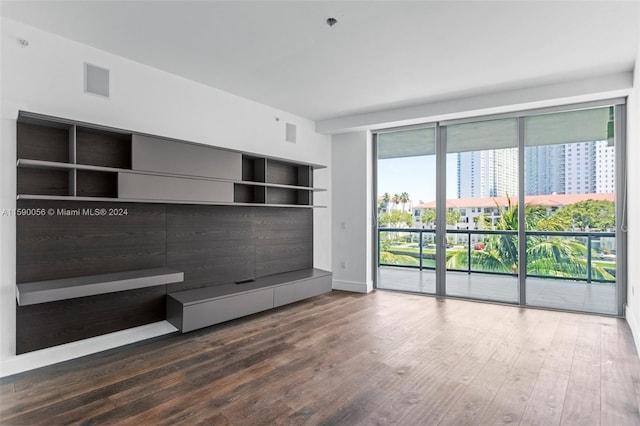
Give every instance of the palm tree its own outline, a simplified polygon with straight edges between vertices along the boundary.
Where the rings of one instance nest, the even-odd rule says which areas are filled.
[[[406,192],[402,192],[399,197],[399,200],[402,204],[403,205],[402,210],[405,211],[406,207],[406,205],[410,200],[409,194]]]
[[[382,251],[380,254],[380,258],[379,260],[381,265],[414,266],[418,266],[420,262],[416,258],[406,255],[400,255],[396,254],[386,251]]]
[[[395,193],[391,199],[391,200],[396,206],[397,207],[400,202],[400,195],[396,194]]]
[[[385,192],[382,197],[382,207],[387,213],[389,209],[388,208],[391,197],[389,193],[387,192]]]
[[[477,229],[490,229],[491,227],[491,223],[486,214],[485,213],[481,213],[473,219]]]
[[[528,235],[526,243],[527,275],[533,275],[550,276],[572,278],[585,276],[587,271],[586,246],[579,241],[560,236]],[[504,272],[518,274],[518,239],[515,233],[492,235],[487,238],[484,250],[472,250],[471,255],[471,262],[477,269],[494,272]],[[547,217],[544,208],[533,206],[526,206],[526,229],[545,231],[559,231],[566,230],[564,222],[556,220],[552,217]],[[508,198],[508,207],[502,210],[500,216],[495,226],[496,230],[513,231],[518,230],[518,206],[512,204]],[[447,255],[447,268],[458,269],[465,267],[468,261],[468,249],[461,249]],[[592,265],[592,277],[598,279],[614,279],[612,275],[603,268],[597,265]]]

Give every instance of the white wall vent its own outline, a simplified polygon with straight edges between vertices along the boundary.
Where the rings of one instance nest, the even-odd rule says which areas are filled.
[[[85,63],[84,66],[84,92],[104,97],[109,98],[109,75],[110,71],[108,69]]]
[[[286,139],[284,139],[288,142],[295,143],[297,142],[297,130],[296,125],[290,123],[286,123]]]

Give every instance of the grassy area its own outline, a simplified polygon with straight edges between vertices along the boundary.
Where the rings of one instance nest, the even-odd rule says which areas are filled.
[[[392,246],[388,249],[391,250],[401,251],[407,253],[412,253],[419,254],[421,250],[417,247],[395,246]],[[425,248],[424,247],[422,251],[423,254],[435,254],[436,249]]]
[[[614,269],[616,266],[616,262],[595,260],[591,262],[593,263],[593,265],[604,268],[610,269]]]

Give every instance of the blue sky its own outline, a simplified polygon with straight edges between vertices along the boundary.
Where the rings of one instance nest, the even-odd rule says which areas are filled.
[[[415,205],[420,201],[427,202],[435,200],[435,155],[411,157],[378,160],[378,196],[387,192],[391,195],[407,192]],[[457,198],[457,154],[447,154],[447,198]]]

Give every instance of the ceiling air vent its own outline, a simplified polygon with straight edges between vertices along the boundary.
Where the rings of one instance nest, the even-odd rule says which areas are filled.
[[[108,69],[85,63],[84,68],[85,83],[84,88],[85,93],[88,93],[104,97],[109,98],[109,71]]]
[[[296,143],[297,139],[297,130],[296,125],[290,123],[286,123],[286,139],[285,139],[287,142]]]

